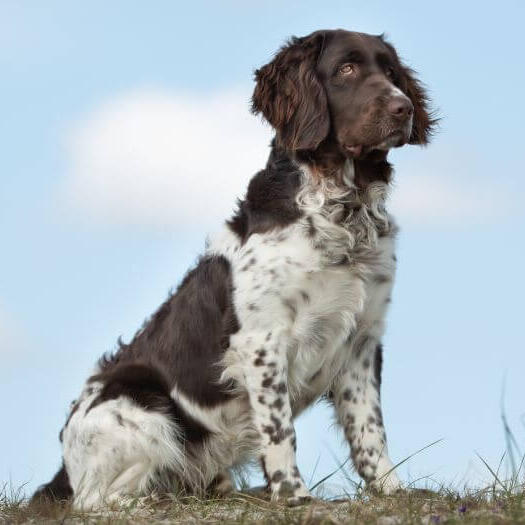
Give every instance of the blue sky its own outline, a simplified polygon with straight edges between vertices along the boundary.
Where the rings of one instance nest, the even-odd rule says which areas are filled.
[[[391,454],[396,462],[440,437],[445,440],[401,467],[406,482],[425,475],[448,484],[477,484],[488,477],[475,452],[495,464],[504,450],[500,407],[503,387],[506,414],[524,452],[525,338],[523,330],[525,191],[522,163],[524,109],[521,101],[524,83],[522,28],[525,13],[524,2],[505,0],[490,8],[476,1],[428,3],[402,1],[252,2],[40,2],[0,1],[0,63],[1,79],[0,262],[0,405],[3,421],[0,437],[0,480],[27,484],[28,492],[51,476],[59,461],[58,433],[70,404],[100,353],[113,348],[119,334],[128,339],[179,280],[203,247],[206,234],[216,228],[267,153],[270,130],[247,112],[254,68],[265,63],[288,36],[337,27],[387,35],[428,86],[443,119],[439,135],[427,149],[408,147],[391,153],[397,172],[392,204],[402,228],[399,240],[399,273],[385,341],[384,407]],[[329,409],[318,405],[298,421],[299,463],[308,481],[319,458],[313,480],[319,479],[347,456],[341,435],[334,430]]]

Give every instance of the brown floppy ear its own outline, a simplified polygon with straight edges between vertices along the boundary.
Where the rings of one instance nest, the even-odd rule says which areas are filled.
[[[262,113],[265,118],[276,130],[278,144],[288,150],[314,150],[328,135],[330,122],[325,91],[316,74],[315,67],[324,42],[324,34],[318,33],[304,38],[293,37],[276,55],[273,61],[255,72],[256,85],[252,99],[252,110],[254,114]]]
[[[383,35],[379,35],[382,41],[394,55],[401,73],[401,77],[399,80],[399,87],[410,99],[414,108],[413,124],[412,131],[408,144],[417,144],[424,145],[428,143],[436,128],[439,120],[430,109],[430,100],[426,91],[423,85],[419,80],[415,71],[403,64],[399,58],[395,49],[390,43],[384,40]]]
[[[419,144],[424,145],[428,143],[435,130],[439,120],[430,109],[430,101],[427,93],[420,81],[418,79],[414,70],[406,66],[402,65],[403,76],[404,76],[402,89],[411,100],[414,108],[413,124],[412,131],[409,141],[410,144]]]

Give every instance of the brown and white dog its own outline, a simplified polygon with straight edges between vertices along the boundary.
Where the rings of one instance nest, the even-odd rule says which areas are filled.
[[[369,485],[388,493],[401,486],[388,455],[380,401],[383,323],[394,281],[396,224],[384,208],[393,169],[386,159],[389,149],[407,144],[426,144],[435,123],[428,111],[427,96],[411,70],[402,64],[393,47],[380,36],[337,30],[321,30],[303,38],[292,38],[267,65],[257,71],[253,106],[276,130],[267,166],[253,177],[233,219],[227,221],[221,234],[208,242],[206,252],[178,288],[127,344],[121,344],[117,352],[102,359],[73,406],[60,436],[63,446],[63,465],[53,480],[33,497],[72,498],[77,508],[90,508],[155,491],[182,491],[199,495],[231,488],[229,472],[250,460],[260,459],[272,497],[297,502],[310,495],[296,464],[294,418],[323,395],[333,405],[349,443],[354,466]]]

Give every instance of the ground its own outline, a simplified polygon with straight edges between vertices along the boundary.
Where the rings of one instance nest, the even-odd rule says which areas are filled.
[[[287,507],[250,494],[235,494],[226,499],[199,500],[192,498],[144,498],[132,501],[122,508],[93,513],[78,513],[66,505],[55,504],[51,505],[31,506],[13,496],[0,498],[0,523],[19,524],[116,524],[143,524],[158,523],[167,524],[222,523],[247,524],[256,523],[285,524],[375,524],[379,525],[452,523],[507,524],[525,524],[525,495],[521,490],[510,492],[493,486],[480,491],[461,494],[443,489],[437,492],[424,490],[403,492],[392,496],[380,496],[363,493],[337,501],[318,501],[296,507]]]

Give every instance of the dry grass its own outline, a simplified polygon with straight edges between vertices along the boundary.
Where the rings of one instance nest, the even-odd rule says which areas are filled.
[[[332,501],[319,501],[293,508],[269,502],[264,499],[246,494],[237,494],[227,499],[217,500],[199,500],[192,498],[143,498],[132,501],[127,505],[95,513],[83,513],[75,511],[68,505],[61,504],[30,506],[14,494],[2,496],[0,504],[0,522],[14,524],[83,523],[87,524],[150,523],[182,524],[197,523],[218,523],[319,524],[432,524],[436,523],[525,524],[525,497],[522,486],[514,486],[510,493],[508,486],[504,489],[496,483],[486,489],[461,495],[445,489],[439,491],[419,490],[408,491],[391,496],[379,496],[363,493],[342,500]]]
[[[23,487],[14,491],[6,484],[0,491],[0,523],[19,524],[144,524],[155,523],[174,524],[215,523],[250,524],[354,524],[358,525],[437,524],[525,524],[525,456],[521,452],[516,439],[508,425],[502,409],[502,419],[507,449],[497,466],[491,466],[482,457],[478,456],[493,480],[489,486],[478,490],[457,490],[441,487],[437,490],[411,489],[389,496],[375,495],[356,485],[343,469],[346,462],[333,472],[310,487],[314,494],[322,494],[324,483],[341,470],[347,480],[350,491],[344,498],[336,500],[319,499],[299,507],[290,507],[268,501],[263,493],[250,491],[234,494],[228,498],[200,500],[195,498],[182,498],[173,496],[137,498],[124,505],[97,512],[77,512],[68,504],[28,504],[23,495]],[[409,459],[439,442],[435,441],[396,464],[396,469]]]

